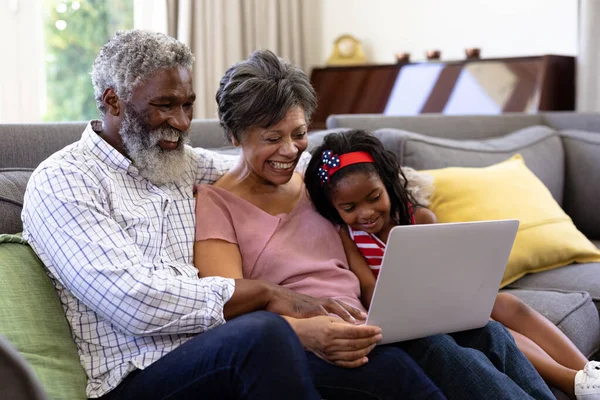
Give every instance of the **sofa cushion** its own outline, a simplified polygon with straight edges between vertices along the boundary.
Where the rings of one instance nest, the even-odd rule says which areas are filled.
[[[589,237],[600,240],[600,208],[598,204],[600,197],[600,133],[582,131],[566,130],[560,132],[563,142],[565,154],[565,180],[564,209],[571,217],[580,230]]]
[[[398,154],[400,163],[414,168],[418,170],[427,169],[437,169],[451,166],[464,167],[485,167],[502,161],[517,153],[522,154],[528,166],[550,191],[557,202],[562,206],[563,196],[564,174],[564,158],[562,142],[557,132],[545,126],[532,126],[501,137],[483,140],[456,140],[436,138],[411,132],[392,129],[380,129],[373,132],[387,147]]]
[[[587,263],[585,264],[574,264],[557,269],[526,276],[512,283],[508,288],[529,289],[544,289],[555,290],[578,291],[584,291],[588,292],[599,309],[600,309],[600,263]]]
[[[547,318],[562,330],[581,351],[588,357],[592,356],[598,349],[600,345],[600,321],[597,310],[592,302],[589,294],[581,291],[569,292],[558,290],[518,289],[520,290],[506,290],[506,292],[513,294]]]
[[[19,168],[7,169],[0,169],[0,234],[5,233],[16,233],[22,231],[21,212],[23,204],[23,198],[28,180],[33,170],[34,169]]]
[[[534,273],[568,265],[574,262],[600,262],[600,252],[575,226],[570,218],[560,207],[540,180],[528,169],[520,155],[516,155],[507,161],[483,168],[472,168],[454,167],[424,171],[434,177],[434,190],[430,207],[437,216],[439,222],[445,223],[488,220],[517,219],[520,223],[516,239],[505,270],[502,285],[506,285],[529,273]]]
[[[79,361],[78,352],[60,301],[42,263],[20,236],[14,235],[0,235],[0,335],[6,337],[25,358],[32,367],[35,373],[42,383],[51,399],[85,399],[86,375]]]

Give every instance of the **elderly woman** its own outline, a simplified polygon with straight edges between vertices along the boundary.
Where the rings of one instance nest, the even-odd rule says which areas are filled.
[[[299,69],[279,59],[270,51],[256,51],[248,59],[229,68],[222,79],[216,96],[221,123],[233,144],[241,148],[242,154],[236,166],[214,185],[200,187],[196,206],[197,220],[203,223],[197,227],[195,249],[195,263],[201,275],[266,280],[308,295],[330,297],[366,312],[361,303],[359,281],[350,270],[337,229],[315,211],[307,197],[302,176],[295,171],[307,146],[307,130],[311,115],[316,106],[316,96],[307,76]],[[377,327],[350,324],[335,318],[323,317],[295,319],[285,316],[306,348],[316,386],[322,396],[328,398],[444,398],[415,362],[425,370],[448,397],[464,399],[553,398],[546,385],[517,348],[505,329],[497,323],[491,323],[485,328],[453,335],[439,335],[398,345],[374,346],[382,337]]]

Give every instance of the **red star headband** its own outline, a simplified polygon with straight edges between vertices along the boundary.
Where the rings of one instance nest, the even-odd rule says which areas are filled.
[[[374,163],[374,159],[369,153],[362,151],[348,153],[337,156],[331,150],[327,150],[322,153],[322,159],[323,164],[318,171],[319,178],[321,179],[322,184],[329,182],[329,177],[342,168],[353,164],[362,163]]]

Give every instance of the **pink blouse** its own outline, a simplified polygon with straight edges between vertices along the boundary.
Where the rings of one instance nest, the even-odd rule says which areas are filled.
[[[196,205],[196,241],[218,239],[237,244],[241,253],[244,278],[266,280],[298,292],[317,297],[330,297],[344,302],[364,312],[360,299],[359,279],[350,271],[341,240],[337,228],[315,211],[303,188],[301,198],[295,208],[288,214],[271,215],[247,201],[221,188],[205,185],[199,187]]]

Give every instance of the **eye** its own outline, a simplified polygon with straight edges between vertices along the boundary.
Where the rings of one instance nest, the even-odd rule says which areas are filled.
[[[343,207],[342,210],[347,213],[348,213],[352,212],[355,208],[355,206],[346,206],[348,207]]]
[[[187,109],[192,108],[194,104],[190,102],[191,103],[186,103],[182,106]]]
[[[370,198],[369,201],[373,203],[378,201],[381,195],[380,193]]]
[[[265,141],[269,143],[274,143],[272,144],[279,142],[280,139],[278,138],[266,138]]]
[[[302,139],[306,136],[307,132],[302,132],[295,135],[296,140],[297,139]]]
[[[171,104],[169,103],[162,104],[158,104],[154,103],[155,104],[151,104],[154,106],[162,109],[169,109],[171,108]]]

